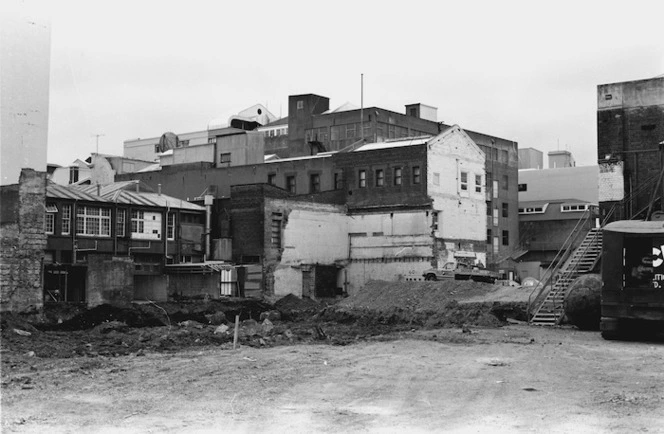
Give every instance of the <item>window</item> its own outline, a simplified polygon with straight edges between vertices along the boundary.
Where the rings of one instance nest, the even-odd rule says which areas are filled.
[[[518,184],[518,190],[519,192],[523,192],[527,191],[527,184],[523,183],[525,184]]]
[[[493,226],[498,226],[499,221],[498,208],[494,208],[493,211]]]
[[[311,174],[310,177],[310,193],[313,193],[320,192],[320,174]]]
[[[272,173],[270,174],[268,174],[267,183],[271,185],[275,185],[276,179],[276,174]]]
[[[548,206],[548,203],[540,206],[527,207],[523,207],[518,209],[519,214],[544,214]]]
[[[116,236],[120,237],[124,237],[125,236],[126,214],[126,210],[122,209],[118,209],[116,212]]]
[[[433,175],[433,184],[439,186],[440,184],[440,174],[436,172],[434,172]]]
[[[498,254],[499,252],[499,238],[498,236],[494,236],[493,241],[493,252],[494,254]]]
[[[487,235],[486,244],[491,244],[492,242],[492,231],[491,229],[487,229],[486,233]]]
[[[170,211],[167,215],[167,223],[166,227],[167,237],[168,240],[174,240],[175,238],[175,213],[171,212]]]
[[[66,235],[70,234],[71,228],[71,219],[72,205],[62,205],[61,226],[61,234]]]
[[[508,203],[502,203],[502,217],[507,218],[508,216]]]
[[[340,190],[343,186],[343,181],[342,183],[343,178],[342,177],[342,173],[338,172],[334,173],[334,186],[335,190]]]
[[[111,220],[109,208],[103,208],[87,206],[81,206],[77,208],[76,223],[76,235],[110,237],[110,228]]]
[[[330,140],[340,140],[341,134],[341,126],[331,126],[330,129]]]
[[[460,173],[460,187],[462,191],[467,191],[468,189],[468,173],[463,171],[461,172]]]
[[[413,169],[413,184],[420,184],[421,180],[421,176],[420,167],[418,166],[414,166]]]
[[[70,167],[69,175],[70,174],[69,180],[69,184],[72,184],[78,182],[79,178],[79,168],[77,167]]]
[[[402,168],[398,167],[394,169],[394,185],[402,185]]]
[[[432,227],[433,231],[438,231],[438,228],[439,216],[437,211],[433,211],[435,212],[432,212]]]
[[[590,207],[586,204],[564,204],[566,205],[561,205],[561,212],[572,212],[581,211],[585,211]]]
[[[487,216],[491,216],[492,214],[492,202],[490,201],[486,201],[486,214]]]
[[[189,140],[179,140],[176,146],[177,147],[184,147],[189,146]]]
[[[300,110],[304,108],[304,104],[303,100],[298,100],[297,103],[297,110]]]
[[[382,169],[377,169],[375,172],[375,184],[377,187],[381,187],[384,186],[384,170]]]
[[[293,175],[288,175],[290,176],[286,176],[286,190],[292,193],[296,193],[296,177]]]
[[[160,148],[159,144],[155,144],[154,147],[154,152],[156,153],[160,153]]]
[[[476,175],[475,178],[475,190],[477,193],[481,193],[482,191],[482,176],[480,175]]]
[[[45,215],[45,233],[49,234],[53,234],[55,229],[55,214],[51,212],[47,212]]]
[[[231,153],[221,153],[220,156],[220,163],[230,163],[231,161]]]
[[[208,140],[208,144],[215,144],[216,142],[216,137],[209,137]],[[267,132],[265,133],[266,135],[267,137]]]
[[[493,180],[492,190],[493,196],[493,198],[498,198],[498,182],[497,180]]]
[[[509,231],[505,230],[503,230],[502,233],[502,244],[506,246],[509,245]]]
[[[508,184],[509,180],[508,175],[503,175],[502,178],[503,182],[502,183],[502,189],[504,190],[508,190]]]
[[[356,124],[350,124],[346,125],[346,138],[355,138],[356,136]]]
[[[365,188],[366,186],[366,170],[362,169],[358,171],[358,187],[361,188]]]
[[[507,164],[508,162],[508,151],[506,150],[500,150],[500,162],[503,163]]]
[[[276,247],[281,247],[281,226],[283,215],[282,213],[274,212],[272,213],[271,232],[271,244]]]
[[[161,223],[162,217],[161,213],[153,212],[149,212],[141,210],[132,210],[131,229],[131,237],[137,239],[161,239]]]

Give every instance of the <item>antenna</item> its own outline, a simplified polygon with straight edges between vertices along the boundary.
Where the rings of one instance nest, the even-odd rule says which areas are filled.
[[[96,137],[96,153],[99,154],[99,137],[105,136],[105,134],[94,134],[90,137]]]
[[[361,73],[361,129],[361,140],[364,141],[364,133],[363,122],[364,124],[363,111],[363,73]]]

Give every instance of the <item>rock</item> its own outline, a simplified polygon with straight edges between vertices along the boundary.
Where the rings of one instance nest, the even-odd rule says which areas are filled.
[[[240,330],[243,335],[251,337],[252,336],[259,335],[261,331],[261,327],[256,321],[252,319],[248,319],[241,322],[240,326]]]
[[[294,337],[294,335],[290,329],[287,329],[284,333],[285,337],[292,341]]]
[[[14,332],[15,333],[21,336],[31,336],[32,333],[30,332],[19,329],[14,328],[13,330]]]
[[[188,320],[178,323],[179,326],[184,327],[190,327],[198,329],[202,329],[204,327],[203,324],[193,320]]]
[[[30,357],[35,357],[35,353],[34,351],[30,351],[26,353],[25,352],[25,356]]]
[[[216,312],[212,314],[206,314],[205,316],[208,320],[210,324],[215,325],[219,325],[224,324],[227,322],[227,318],[223,312]]]
[[[229,329],[229,328],[227,325],[223,324],[221,325],[220,325],[215,329],[214,334],[218,334],[227,333]]]
[[[273,324],[268,318],[264,319],[261,325],[262,331],[264,336],[270,332],[274,329],[274,325]]]
[[[129,328],[127,324],[120,321],[114,320],[112,321],[104,322],[98,325],[93,328],[93,332],[104,334],[108,334],[112,332],[124,332]]]
[[[279,311],[275,310],[271,310],[271,311],[262,312],[260,315],[260,319],[261,321],[266,319],[272,321],[277,321],[281,319],[281,314]]]

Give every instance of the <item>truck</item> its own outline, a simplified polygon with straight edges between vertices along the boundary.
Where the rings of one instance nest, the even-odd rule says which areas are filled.
[[[636,332],[656,333],[664,331],[664,221],[642,221],[628,220],[609,223],[603,229],[603,239],[601,273],[602,277],[600,329],[602,337],[606,339],[620,339]]]
[[[500,274],[496,272],[487,269],[480,265],[471,265],[460,262],[448,262],[440,269],[431,269],[427,270],[422,274],[426,281],[434,281],[447,279],[462,280],[472,280],[478,282],[495,283],[496,280],[500,278]]]

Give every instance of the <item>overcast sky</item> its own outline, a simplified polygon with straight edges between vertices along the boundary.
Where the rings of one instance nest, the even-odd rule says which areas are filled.
[[[116,1],[57,2],[58,10],[53,10],[48,162],[67,165],[96,151],[95,135],[99,133],[99,152],[122,155],[124,139],[156,137],[167,131],[178,133],[205,130],[210,119],[228,117],[256,103],[263,103],[275,116],[286,116],[288,95],[311,92],[329,97],[332,108],[349,101],[360,106],[360,74],[364,73],[364,104],[404,112],[404,105],[417,102],[438,107],[438,121],[517,141],[520,148],[533,147],[544,151],[569,149],[580,165],[596,164],[596,85],[648,78],[664,74],[664,39],[662,23],[664,4],[660,1],[601,2],[425,1],[301,1],[201,2],[188,0],[176,2]]]

